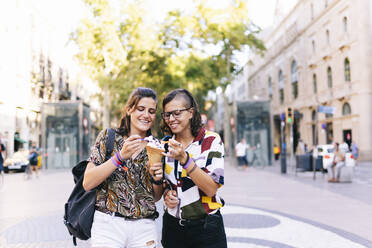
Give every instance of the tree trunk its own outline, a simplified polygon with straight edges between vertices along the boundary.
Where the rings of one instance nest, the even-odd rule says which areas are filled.
[[[231,151],[233,151],[232,136],[232,128],[230,125],[231,111],[232,113],[231,107],[228,102],[228,98],[226,95],[226,89],[225,87],[225,92],[223,93],[224,105],[224,141],[226,153],[226,155],[231,156],[235,154]],[[229,48],[226,54],[227,66],[227,84],[231,84],[230,62],[231,53],[232,53],[230,49]]]
[[[104,108],[103,112],[104,116],[103,128],[106,129],[110,127],[110,114],[109,101],[110,101],[108,89],[107,82],[104,87]]]

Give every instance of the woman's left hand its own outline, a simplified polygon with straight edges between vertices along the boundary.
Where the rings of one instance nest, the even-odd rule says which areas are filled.
[[[160,163],[155,163],[152,165],[149,164],[149,162],[148,162],[149,170],[150,168],[150,173],[154,180],[157,181],[161,180],[163,177],[163,172],[162,165],[161,161]]]
[[[183,164],[186,163],[187,155],[184,149],[182,144],[174,139],[170,139],[168,143],[168,153],[163,153],[163,155],[167,157],[171,157],[179,161]]]

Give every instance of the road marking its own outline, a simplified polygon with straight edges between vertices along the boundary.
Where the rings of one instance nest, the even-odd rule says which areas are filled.
[[[262,210],[252,208],[236,206],[225,206],[221,211],[225,219],[229,219],[229,215],[235,214],[254,216],[254,215],[263,216],[277,220],[281,223],[273,226],[255,228],[249,227],[249,223],[243,223],[239,228],[226,226],[225,227],[228,240],[232,238],[237,239],[237,242],[229,242],[229,247],[234,247],[239,248],[243,242],[244,238],[248,238],[250,245],[252,242],[252,247],[281,247],[280,243],[291,247],[312,248],[366,248],[366,246],[362,245],[325,228],[320,227],[282,215]],[[271,242],[278,245],[263,246],[265,241]],[[238,241],[240,237],[243,241]],[[246,241],[244,245],[248,245]]]

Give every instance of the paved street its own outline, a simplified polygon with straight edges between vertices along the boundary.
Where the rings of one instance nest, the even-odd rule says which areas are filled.
[[[311,173],[298,173],[296,177],[290,167],[287,174],[281,176],[279,166],[249,168],[245,171],[237,169],[234,160],[226,159],[226,165],[225,186],[221,188],[221,192],[227,204],[222,211],[224,218],[230,248],[250,247],[255,248],[267,247],[280,248],[296,247],[301,248],[351,248],[372,247],[372,224],[371,220],[372,212],[372,201],[371,197],[372,187],[372,167],[368,164],[361,164],[356,170],[354,183],[342,184],[328,184],[325,177],[318,173],[315,182]],[[28,248],[46,248],[73,247],[71,239],[62,222],[63,206],[73,186],[72,176],[69,171],[48,171],[41,174],[40,178],[25,181],[22,174],[11,174],[5,175],[5,185],[0,191],[0,247],[9,248],[23,247]],[[89,242],[78,241],[78,247],[89,247]],[[160,219],[158,219],[159,232],[161,227]],[[162,210],[160,201],[158,210]]]

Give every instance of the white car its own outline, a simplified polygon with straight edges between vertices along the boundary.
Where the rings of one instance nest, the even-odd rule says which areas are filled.
[[[323,168],[325,169],[329,168],[332,164],[334,156],[334,146],[331,144],[327,144],[325,145],[318,145],[316,150],[314,151],[313,156],[315,158],[319,156],[322,156]],[[350,167],[354,167],[355,165],[355,161],[351,152],[347,151],[345,153],[345,166]]]
[[[21,151],[18,151],[14,153],[11,157],[7,158],[4,162],[4,172],[7,173],[10,171],[15,171],[24,172],[29,163],[28,159],[29,151],[25,150]]]

